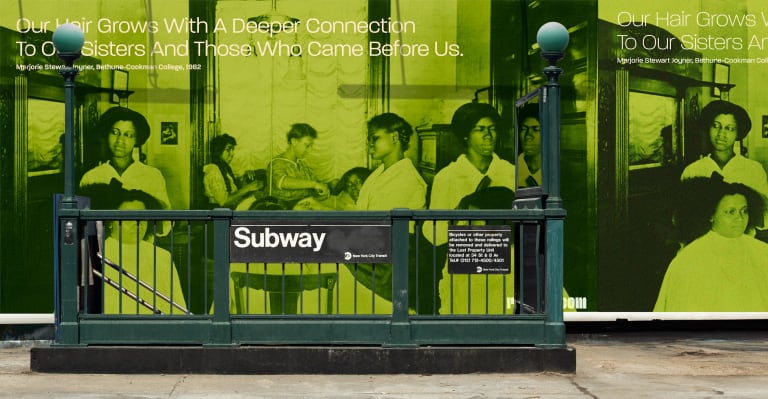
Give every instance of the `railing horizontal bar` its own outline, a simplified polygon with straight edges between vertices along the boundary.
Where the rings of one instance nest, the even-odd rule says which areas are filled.
[[[410,211],[413,220],[467,220],[484,219],[529,220],[542,219],[550,217],[565,217],[565,211],[558,209],[514,209],[510,210],[414,210]],[[387,211],[237,211],[231,213],[233,219],[252,219],[300,221],[307,220],[354,220],[362,218],[377,219],[387,219],[391,217],[391,212]],[[84,209],[76,211],[83,220],[120,219],[175,220],[210,220],[215,211],[205,210],[96,210]]]
[[[348,320],[344,321],[336,320],[284,320],[268,323],[257,323],[241,320],[232,320],[232,342],[246,344],[250,343],[267,344],[382,344],[388,340],[390,324],[388,320]]]
[[[78,317],[81,322],[106,321],[112,322],[151,323],[177,322],[181,320],[194,322],[201,321],[211,322],[213,315],[177,314],[100,314],[90,313],[88,314],[80,314]]]
[[[527,220],[538,219],[543,219],[549,217],[565,217],[565,211],[557,209],[552,210],[544,209],[520,209],[502,210],[412,210],[412,218],[416,220],[440,220],[444,219],[457,220],[490,219],[504,219],[508,220],[521,219]]]
[[[167,317],[166,321],[161,319],[149,321],[147,317],[130,319],[126,318],[119,319],[107,318],[80,318],[80,340],[85,343],[92,344],[204,344],[210,342],[209,329],[211,321],[203,319],[184,318],[183,323],[178,319],[172,319],[168,316],[160,316],[156,317]]]
[[[80,217],[85,220],[118,219],[131,219],[154,220],[207,220],[211,219],[211,212],[206,210],[89,210],[85,209],[80,211]]]
[[[546,334],[546,325],[539,320],[512,320],[508,319],[489,323],[478,323],[474,321],[446,323],[434,321],[412,320],[411,337],[413,343],[418,344],[440,345],[473,344],[522,344],[529,345],[535,343],[544,343]]]
[[[391,217],[391,212],[387,211],[301,211],[291,210],[289,211],[236,211],[232,213],[232,219],[262,219],[291,220],[326,219],[330,220],[343,219],[356,219],[360,218],[375,219],[385,219]]]

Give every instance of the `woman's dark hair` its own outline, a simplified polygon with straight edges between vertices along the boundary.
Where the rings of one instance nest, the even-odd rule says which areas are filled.
[[[353,176],[357,176],[363,183],[371,173],[370,169],[363,167],[356,167],[351,169],[344,173],[340,179],[334,187],[330,194],[337,195],[344,191],[352,175]]]
[[[369,133],[380,129],[386,130],[391,133],[397,133],[397,138],[401,144],[402,150],[406,151],[409,146],[410,139],[413,133],[413,128],[404,118],[394,113],[384,113],[374,117],[368,121],[367,126]]]
[[[479,120],[486,117],[492,119],[494,124],[499,125],[501,120],[499,115],[495,108],[488,104],[482,103],[468,103],[461,106],[454,112],[451,123],[451,128],[454,134],[459,138],[461,142],[466,144],[466,141],[470,133]]]
[[[511,209],[515,199],[515,195],[514,191],[507,187],[501,186],[492,186],[482,188],[462,198],[456,209]]]
[[[743,195],[747,202],[749,220],[747,226],[747,231],[763,224],[765,205],[765,199],[755,190],[741,183],[725,183],[721,175],[714,173],[711,178],[700,177],[688,179],[681,182],[681,200],[675,212],[674,219],[679,235],[680,241],[686,244],[708,232],[712,226],[712,218],[721,200],[728,195]]]
[[[266,196],[256,200],[249,208],[249,210],[287,210],[284,205],[278,198],[271,196]]]
[[[131,121],[136,131],[136,146],[140,146],[144,144],[150,135],[150,127],[145,117],[139,113],[124,107],[112,107],[102,114],[97,125],[97,130],[98,134],[106,137],[110,134],[115,123],[119,121]]]
[[[121,182],[114,178],[107,184],[102,183],[85,186],[80,191],[80,195],[90,198],[90,205],[91,209],[117,209],[122,203],[132,201],[139,201],[143,203],[147,209],[163,209],[161,201],[144,191],[136,189],[128,190],[123,187]]]
[[[526,103],[519,109],[518,114],[518,120],[517,122],[519,126],[525,119],[530,118],[534,119],[539,121],[539,103]]]
[[[746,110],[740,106],[727,101],[716,100],[709,103],[701,110],[700,123],[700,132],[708,132],[713,123],[715,118],[719,115],[728,114],[733,115],[737,124],[737,140],[741,140],[746,137],[752,126],[751,120]],[[708,136],[706,141],[710,142]]]
[[[223,152],[227,145],[237,146],[236,139],[225,133],[221,135],[213,138],[210,142],[210,152],[211,160],[215,162],[216,160],[220,159]]]
[[[316,140],[317,136],[317,132],[311,125],[304,123],[297,123],[292,125],[287,134],[287,140],[289,143],[294,139],[300,139],[304,137],[310,137]]]
[[[210,152],[212,163],[218,167],[224,179],[226,185],[227,193],[231,193],[232,191],[230,180],[227,176],[231,177],[234,181],[234,174],[229,164],[222,159],[221,157],[227,145],[232,145],[233,147],[237,145],[235,138],[225,133],[213,138],[210,143]]]

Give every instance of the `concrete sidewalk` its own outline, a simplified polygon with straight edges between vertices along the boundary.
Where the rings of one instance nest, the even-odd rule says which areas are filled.
[[[29,345],[0,348],[0,397],[19,398],[214,398],[587,398],[764,398],[768,397],[768,331],[732,332],[698,332],[667,332],[572,334],[568,336],[569,345],[577,350],[577,372],[573,374],[479,374],[457,375],[359,375],[125,375],[95,374],[50,374],[32,373],[29,368],[30,352]]]

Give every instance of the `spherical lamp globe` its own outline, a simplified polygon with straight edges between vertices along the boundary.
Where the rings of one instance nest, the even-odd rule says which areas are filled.
[[[81,51],[84,43],[84,35],[79,26],[71,23],[65,23],[57,27],[53,34],[53,42],[54,46],[59,53],[67,54],[78,53]]]

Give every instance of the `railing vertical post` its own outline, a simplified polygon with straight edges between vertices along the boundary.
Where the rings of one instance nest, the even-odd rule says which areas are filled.
[[[409,235],[409,223],[413,212],[407,209],[393,209],[391,213],[392,219],[392,266],[393,270],[392,277],[392,301],[393,311],[390,328],[390,337],[387,346],[411,346],[411,328],[409,316],[408,280],[409,274],[409,248],[410,244]]]
[[[80,244],[79,235],[79,218],[77,200],[75,196],[75,182],[74,169],[75,165],[74,148],[74,99],[75,78],[78,72],[73,63],[81,56],[81,50],[84,43],[84,35],[82,31],[77,25],[68,23],[58,26],[52,37],[59,58],[63,60],[65,64],[60,73],[64,79],[65,119],[64,152],[64,194],[60,209],[59,229],[60,237],[59,247],[61,259],[60,264],[60,280],[55,284],[60,284],[61,300],[61,312],[57,327],[57,344],[72,345],[79,343],[78,307],[78,286],[79,264],[78,260]]]
[[[554,211],[546,217],[546,277],[545,290],[546,322],[543,346],[565,347],[565,327],[563,321],[562,299],[563,275],[563,255],[564,213],[560,189],[560,88],[558,80],[563,70],[555,65],[563,56],[569,40],[568,30],[562,25],[555,22],[550,22],[543,25],[537,33],[537,39],[541,52],[541,56],[550,63],[542,70],[548,80],[544,88],[542,124],[546,144],[543,153],[545,186],[547,190],[546,209]]]
[[[230,309],[229,275],[230,263],[230,228],[232,213],[230,209],[217,208],[212,211],[214,247],[213,251],[214,259],[214,313],[209,345],[232,345],[232,340]]]
[[[59,269],[60,281],[56,282],[59,286],[60,298],[60,312],[56,334],[56,344],[65,345],[76,345],[80,343],[79,336],[78,311],[78,275],[79,268],[78,255],[80,246],[79,231],[78,209],[61,209],[59,221],[59,241],[60,258]]]

